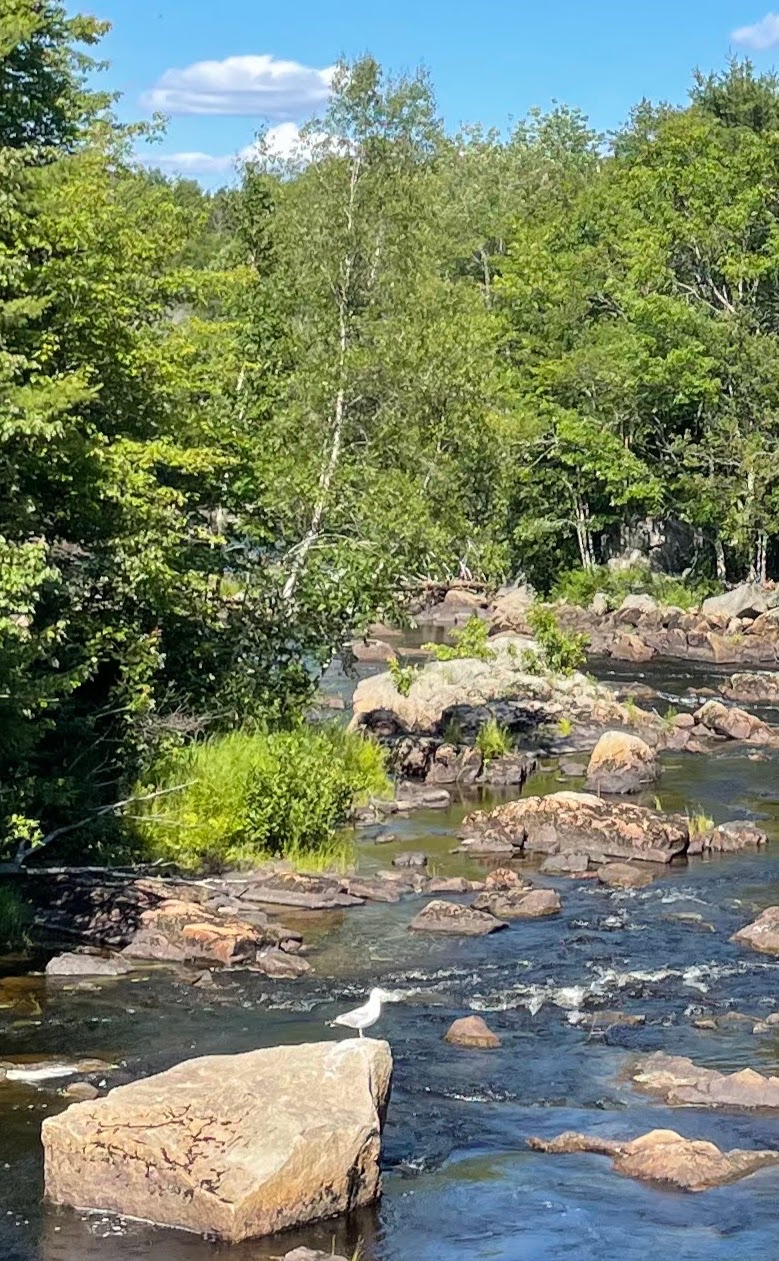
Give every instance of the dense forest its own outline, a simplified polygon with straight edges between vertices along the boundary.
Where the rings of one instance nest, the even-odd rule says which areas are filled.
[[[696,75],[684,106],[639,102],[626,124],[610,137],[596,134],[576,108],[533,113],[507,135],[474,127],[453,136],[444,128],[427,75],[393,78],[369,57],[339,68],[326,114],[306,126],[297,156],[282,163],[259,145],[234,186],[213,194],[150,169],[133,155],[149,128],[119,125],[90,58],[105,28],[92,18],[69,18],[57,0],[6,0],[0,22],[0,814],[8,852],[122,802],[162,750],[248,721],[283,729],[299,716],[324,665],[352,631],[392,611],[404,585],[465,574],[497,584],[522,576],[547,593],[567,571],[597,566],[614,540],[645,519],[682,522],[694,540],[695,575],[733,579],[779,573],[779,80],[734,60],[720,74]]]

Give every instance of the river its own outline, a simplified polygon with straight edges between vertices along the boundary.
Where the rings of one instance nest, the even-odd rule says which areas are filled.
[[[662,1049],[715,1068],[779,1071],[779,1034],[754,1035],[750,1021],[733,1020],[714,1031],[694,1027],[696,1018],[742,1012],[756,1020],[779,1008],[779,962],[732,944],[728,938],[762,907],[779,902],[779,755],[751,761],[743,748],[724,746],[711,756],[665,755],[657,794],[664,809],[703,810],[716,820],[757,818],[775,843],[764,852],[691,861],[664,873],[651,887],[632,893],[610,891],[591,881],[547,880],[563,896],[563,915],[546,921],[514,921],[504,933],[472,940],[438,939],[407,931],[419,899],[306,918],[306,938],[315,944],[312,977],[288,984],[245,972],[223,973],[210,990],[199,990],[164,969],[94,986],[46,986],[41,977],[0,982],[1,1057],[98,1056],[119,1066],[108,1075],[111,1084],[154,1072],[188,1057],[341,1036],[325,1024],[377,983],[396,994],[373,1033],[389,1039],[395,1060],[395,1078],[384,1146],[384,1197],[376,1209],[277,1238],[229,1247],[177,1232],[43,1206],[40,1120],[66,1102],[51,1087],[0,1084],[0,1259],[9,1261],[268,1261],[300,1243],[350,1255],[360,1242],[362,1261],[528,1261],[576,1256],[579,1261],[632,1261],[650,1253],[673,1254],[675,1261],[737,1261],[777,1255],[779,1170],[765,1170],[734,1185],[696,1195],[671,1192],[618,1177],[600,1155],[550,1156],[528,1150],[526,1139],[574,1129],[621,1139],[663,1126],[728,1147],[779,1148],[779,1116],[670,1108],[636,1093],[622,1078],[634,1053]],[[397,840],[379,845],[369,832],[356,841],[361,870],[383,868],[401,849],[426,849],[433,872],[480,875],[486,868],[448,851],[470,799],[391,824]],[[611,678],[622,688],[634,681],[654,686],[677,705],[690,703],[686,688],[712,684],[712,675],[676,666]],[[503,1041],[498,1051],[463,1051],[441,1041],[453,1018],[480,1012]],[[594,1032],[596,1012],[615,1009],[645,1017],[645,1025]],[[526,793],[560,788],[553,766],[528,783]]]

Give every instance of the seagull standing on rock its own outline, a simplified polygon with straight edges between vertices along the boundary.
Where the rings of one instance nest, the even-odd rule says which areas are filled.
[[[330,1023],[331,1027],[338,1026],[359,1030],[359,1036],[363,1038],[363,1031],[376,1023],[380,1017],[383,1001],[391,1001],[391,996],[379,988],[372,988],[369,994],[368,1001],[360,1007],[338,1016]]]

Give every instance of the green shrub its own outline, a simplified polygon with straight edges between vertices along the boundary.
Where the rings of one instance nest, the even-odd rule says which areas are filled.
[[[397,690],[401,696],[407,697],[417,674],[417,668],[413,665],[408,665],[402,666],[397,657],[391,657],[388,662],[388,669]]]
[[[136,789],[137,797],[156,791],[157,796],[136,806],[135,823],[149,855],[171,861],[188,870],[216,870],[250,863],[271,855],[297,859],[334,852],[338,847],[337,829],[347,822],[353,807],[368,796],[388,791],[383,752],[375,742],[335,726],[303,726],[272,733],[239,731],[198,743],[173,753],[147,777],[150,782]]]
[[[569,634],[561,629],[552,610],[539,605],[534,605],[528,610],[527,620],[541,651],[545,664],[550,671],[557,673],[570,674],[586,661],[586,647],[589,641],[588,636],[581,634]]]
[[[571,718],[563,715],[557,722],[556,727],[559,735],[563,738],[567,738],[573,733],[573,722]]]
[[[513,739],[508,728],[500,723],[493,717],[479,729],[475,742],[475,747],[480,751],[485,762],[488,762],[511,752],[513,745]]]
[[[441,661],[469,658],[483,660],[493,660],[496,655],[488,642],[488,624],[477,616],[473,615],[462,629],[452,631],[451,637],[453,641],[451,645],[427,643],[423,645],[423,649],[431,653],[436,660]]]
[[[0,952],[16,951],[25,948],[29,943],[28,931],[29,917],[29,909],[13,888],[6,886],[0,886]]]
[[[722,584],[707,578],[680,578],[654,572],[647,564],[639,564],[623,570],[613,570],[606,566],[600,566],[589,570],[575,569],[562,574],[550,593],[553,600],[565,600],[578,606],[587,607],[597,593],[605,595],[610,609],[618,608],[628,594],[648,593],[662,606],[676,606],[686,610],[698,605],[706,598],[723,590]]]

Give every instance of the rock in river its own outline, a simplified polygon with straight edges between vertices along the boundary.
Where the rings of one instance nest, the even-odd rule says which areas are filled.
[[[510,846],[512,850],[553,854],[572,852],[601,862],[608,858],[631,859],[665,863],[686,852],[689,840],[688,822],[682,816],[661,814],[637,805],[607,801],[588,793],[561,792],[544,796],[531,796],[499,806],[491,812],[476,812],[465,819],[461,834],[463,841],[461,848],[464,852],[484,852],[484,845]]]
[[[779,954],[779,906],[771,906],[764,909],[755,921],[747,925],[732,936],[731,940],[737,943],[746,945],[762,953],[771,954]]]
[[[410,923],[409,928],[414,931],[441,933],[463,936],[483,936],[507,927],[506,923],[489,914],[473,908],[439,899],[435,899],[427,904]]]
[[[536,1150],[552,1153],[572,1153],[589,1152],[612,1157],[614,1171],[621,1175],[646,1181],[669,1184],[688,1191],[700,1191],[734,1181],[764,1167],[779,1164],[779,1152],[735,1150],[723,1152],[709,1141],[687,1139],[672,1130],[653,1130],[628,1143],[570,1132],[551,1140],[536,1138],[529,1139],[529,1146]]]
[[[115,1089],[102,1099],[76,1104],[42,1122],[46,1195],[56,1203],[120,1214],[236,1242],[356,1209],[375,1200],[380,1192],[379,1162],[381,1129],[390,1091],[392,1060],[388,1043],[365,1038],[261,1050],[230,1056],[212,1056],[183,1062],[163,1073]]]
[[[447,1043],[465,1048],[486,1049],[494,1049],[500,1047],[501,1039],[491,1030],[482,1017],[478,1016],[470,1016],[455,1020],[447,1032],[444,1039]]]
[[[659,768],[654,751],[641,739],[623,731],[608,731],[601,736],[591,755],[587,771],[586,788],[596,793],[627,794],[638,792],[658,778]]]
[[[674,1106],[692,1105],[714,1107],[764,1108],[779,1109],[779,1077],[767,1077],[750,1068],[727,1074],[697,1065],[688,1058],[657,1052],[648,1056],[633,1069],[631,1076],[634,1084],[651,1093],[661,1096],[667,1104]]]
[[[654,878],[650,871],[641,869],[630,863],[617,863],[608,863],[597,871],[597,875],[600,882],[608,887],[625,890],[645,887],[653,883]]]
[[[525,919],[540,918],[559,914],[562,910],[562,902],[559,895],[552,889],[535,889],[527,890],[521,889],[503,892],[499,891],[484,891],[474,902],[474,907],[478,910],[485,910],[499,919]]]
[[[133,971],[132,965],[122,958],[110,958],[90,953],[70,952],[53,957],[46,965],[45,972],[47,977],[62,978],[86,977],[91,978],[111,978],[125,975]]]

